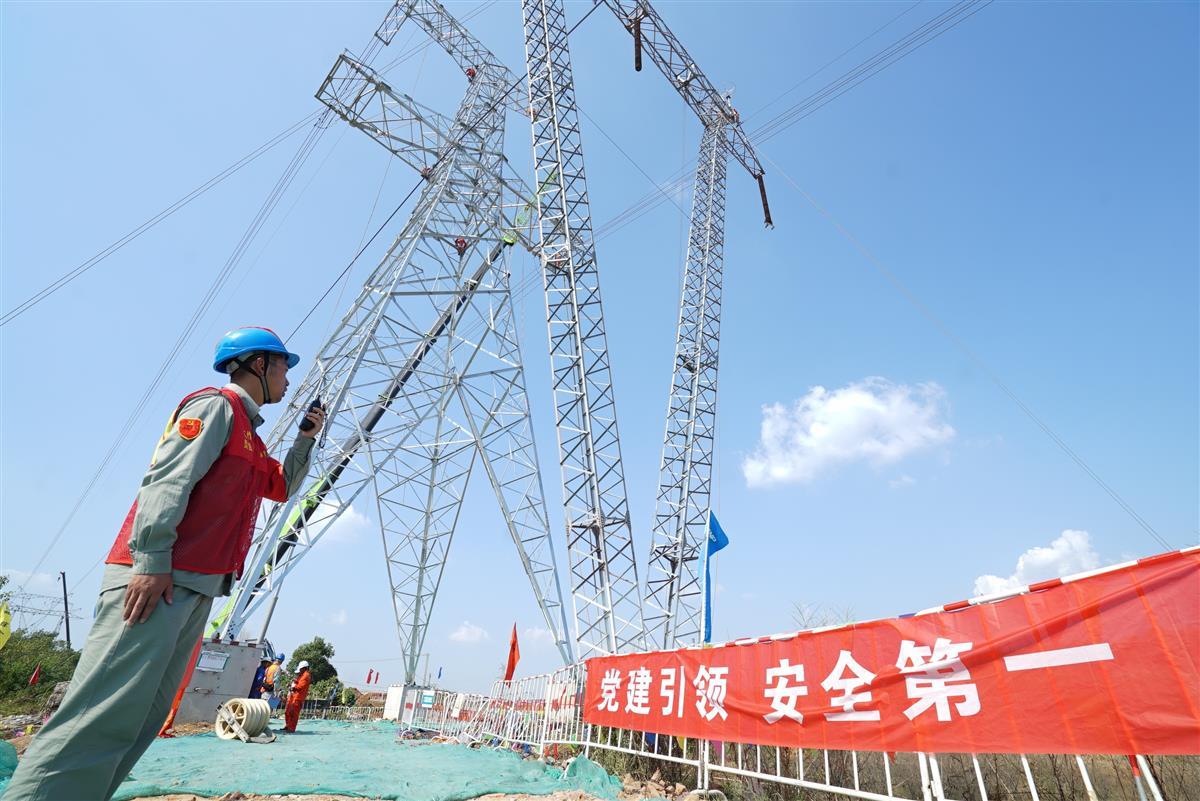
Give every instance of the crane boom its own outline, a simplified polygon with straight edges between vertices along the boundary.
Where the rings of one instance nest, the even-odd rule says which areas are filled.
[[[635,44],[635,66],[640,70],[642,50],[649,52],[650,58],[706,127],[715,122],[724,121],[724,132],[720,141],[724,148],[758,183],[766,226],[773,227],[763,179],[765,171],[740,121],[740,116],[725,94],[719,92],[655,9],[645,0],[603,0],[625,28],[633,35]]]

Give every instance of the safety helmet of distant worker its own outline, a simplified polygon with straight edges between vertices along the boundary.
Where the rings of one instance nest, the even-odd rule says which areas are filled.
[[[309,668],[309,662],[305,660],[300,662],[297,666],[297,672],[304,670]]]
[[[270,329],[252,326],[235,329],[228,332],[218,341],[214,354],[213,369],[224,374],[231,374],[244,367],[260,379],[265,403],[272,403],[265,372],[259,373],[249,367],[249,363],[258,356],[274,353],[286,356],[288,369],[296,367],[301,357],[289,351],[279,336]]]

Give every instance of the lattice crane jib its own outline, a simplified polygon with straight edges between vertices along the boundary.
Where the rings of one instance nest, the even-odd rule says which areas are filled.
[[[577,654],[581,658],[644,648],[642,610],[622,466],[610,366],[606,340],[564,10],[562,0],[522,0],[529,108],[531,120],[541,266],[546,300],[552,379],[567,530],[568,552]]]
[[[731,156],[757,181],[766,226],[772,226],[761,165],[727,93],[719,92],[648,0],[603,0],[634,39],[635,69],[640,70],[644,52],[703,123],[704,131],[696,169],[684,281],[681,293],[678,326],[647,575],[645,610],[648,641],[654,647],[673,648],[701,642],[704,616],[703,558],[711,507],[724,249],[724,220],[727,158]]]
[[[325,446],[317,452],[313,471],[318,477],[298,500],[272,511],[257,536],[255,556],[230,605],[224,627],[232,635],[351,504],[375,497],[408,682],[413,679],[465,490],[476,459],[482,462],[547,624],[567,662],[572,656],[533,440],[504,252],[513,242],[532,243],[521,227],[522,205],[531,202],[527,191],[516,197],[502,156],[504,108],[513,85],[506,71],[487,59],[485,50],[477,47],[467,94],[452,121],[390,90],[369,68],[343,55],[318,93],[327,106],[416,168],[426,182],[409,220],[313,364],[282,420],[293,421],[314,393],[321,392],[330,410]],[[449,17],[437,2],[397,3],[396,8],[437,18],[444,27]],[[449,46],[460,49],[473,42],[458,27]],[[290,427],[280,424],[271,441],[278,448]]]
[[[679,307],[679,317],[647,577],[646,614],[648,635],[653,646],[671,647],[701,642],[704,600],[702,550],[708,531],[708,517],[711,504],[717,399],[718,359],[723,270],[726,157],[721,141],[725,134],[723,123],[715,122],[705,130],[697,164],[685,272]]]

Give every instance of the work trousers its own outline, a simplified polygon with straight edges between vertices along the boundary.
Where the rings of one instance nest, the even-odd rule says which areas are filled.
[[[125,586],[101,592],[94,622],[62,705],[35,737],[20,762],[2,801],[108,801],[156,736],[167,715],[210,610],[212,598],[175,585],[171,606],[161,600],[147,621],[128,627],[122,619]]]

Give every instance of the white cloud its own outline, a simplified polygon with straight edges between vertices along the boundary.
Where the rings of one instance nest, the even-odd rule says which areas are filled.
[[[1009,591],[1037,582],[1100,567],[1100,558],[1091,545],[1089,532],[1067,529],[1048,546],[1036,546],[1027,550],[1019,557],[1013,574],[1007,577],[984,575],[977,578],[974,584],[974,595],[985,595]]]
[[[764,405],[759,445],[741,466],[749,487],[760,487],[786,483],[805,483],[840,465],[862,460],[879,466],[895,463],[912,453],[950,440],[956,432],[945,420],[945,391],[934,382],[911,385],[896,384],[883,378],[871,377],[831,391],[818,385],[788,407],[781,403]]]
[[[62,589],[59,577],[55,574],[38,572],[34,573],[18,570],[8,570],[3,572],[10,580],[5,588],[5,592],[15,592],[23,588],[24,592],[43,594],[53,594],[57,597],[61,598]]]
[[[477,643],[490,639],[486,630],[481,627],[464,620],[449,636],[450,641],[465,643]]]
[[[373,522],[352,505],[341,512],[321,537],[321,542],[328,544],[338,544],[354,542],[373,528]],[[318,527],[335,515],[341,507],[338,501],[327,498],[318,508],[310,520],[310,527]]]
[[[912,486],[917,483],[916,479],[907,474],[901,474],[900,476],[888,482],[889,487],[893,489],[901,489],[905,487]]]
[[[540,642],[553,643],[553,635],[548,629],[541,627],[529,627],[524,630],[522,634],[523,639],[530,642],[536,643]]]
[[[348,612],[344,609],[340,609],[332,613],[322,613],[310,612],[310,618],[314,619],[323,624],[342,626],[346,625],[349,619]]]

